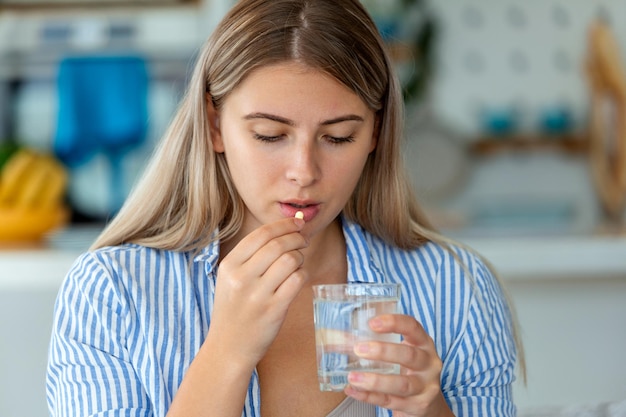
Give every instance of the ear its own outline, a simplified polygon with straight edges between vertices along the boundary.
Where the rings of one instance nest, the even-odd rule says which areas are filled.
[[[224,153],[224,147],[221,132],[220,125],[219,114],[215,108],[212,98],[208,92],[205,96],[206,98],[207,118],[209,126],[210,138],[212,142],[215,152],[220,153]]]

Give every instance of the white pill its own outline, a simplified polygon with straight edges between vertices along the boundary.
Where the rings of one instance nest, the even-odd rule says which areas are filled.
[[[298,211],[296,212],[294,217],[300,219],[304,219],[304,213],[302,211]]]

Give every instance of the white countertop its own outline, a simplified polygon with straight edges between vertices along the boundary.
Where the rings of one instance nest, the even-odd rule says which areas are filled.
[[[478,251],[490,261],[505,280],[562,279],[571,279],[590,278],[598,276],[607,277],[620,277],[626,279],[626,236],[552,236],[548,237],[528,237],[474,238],[463,241]]]
[[[18,290],[22,289],[37,290],[52,290],[58,288],[64,277],[79,253],[70,250],[18,249],[16,250],[0,250],[0,290]]]
[[[506,280],[584,279],[591,279],[597,277],[626,278],[626,236],[552,236],[548,237],[474,237],[461,240],[478,251],[492,263],[500,275]],[[35,290],[56,289],[75,260],[89,245],[89,237],[96,235],[91,231],[82,231],[81,237],[68,243],[58,243],[51,248],[20,248],[0,250],[0,290],[30,289]]]
[[[62,280],[78,256],[87,249],[98,234],[101,228],[92,226],[83,226],[61,231],[50,237],[47,242],[34,245],[25,245],[13,247],[0,247],[0,290],[56,290],[60,285]]]

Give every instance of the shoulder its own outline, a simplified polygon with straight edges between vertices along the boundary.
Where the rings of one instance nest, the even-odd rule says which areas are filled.
[[[452,281],[459,282],[463,281],[492,280],[493,276],[491,268],[486,260],[475,250],[458,242],[442,237],[436,240],[429,240],[414,248],[406,249],[400,248],[373,235],[361,229],[358,240],[361,245],[365,245],[372,261],[382,269],[390,272],[404,272],[411,276],[430,281],[434,284],[441,281]]]
[[[353,227],[354,241],[359,242],[359,250],[349,249],[356,253],[367,254],[370,267],[379,270],[384,279],[402,283],[413,310],[419,310],[422,317],[438,315],[442,307],[453,310],[462,317],[474,304],[486,314],[490,314],[484,310],[492,310],[495,304],[501,304],[504,297],[500,283],[487,261],[476,251],[460,243],[444,238],[430,240],[417,247],[409,249],[402,249],[375,236],[364,230]],[[456,314],[449,314],[450,319]]]
[[[133,244],[126,244],[118,246],[101,248],[81,254],[76,260],[66,275],[61,288],[62,293],[82,294],[90,299],[101,299],[108,296],[109,300],[134,298],[133,294],[150,286],[150,281],[156,280],[159,276],[168,274],[168,270],[172,270],[175,264],[185,265],[189,259],[189,254],[180,252],[166,251]]]
[[[76,280],[87,280],[91,277],[98,276],[102,277],[107,276],[112,278],[120,276],[125,271],[135,270],[135,274],[145,270],[145,265],[150,263],[151,259],[156,260],[164,255],[156,250],[143,246],[131,244],[119,245],[121,246],[106,247],[83,253],[76,260],[69,271],[68,276]]]
[[[188,252],[180,252],[176,251],[159,249],[135,244],[125,244],[117,246],[105,247],[84,253],[78,258],[74,264],[73,269],[83,267],[99,268],[113,276],[119,275],[122,272],[132,273],[133,275],[146,274],[167,266],[173,263],[187,262],[191,260],[191,254]]]

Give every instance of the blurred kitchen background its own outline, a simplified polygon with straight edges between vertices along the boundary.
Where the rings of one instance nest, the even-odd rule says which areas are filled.
[[[528,383],[516,382],[515,395],[522,415],[571,415],[582,410],[593,415],[626,415],[626,235],[623,227],[626,174],[626,129],[625,91],[626,43],[626,0],[364,0],[389,44],[403,82],[407,104],[406,157],[415,188],[432,220],[443,232],[476,248],[494,264],[511,294],[517,308],[527,357]],[[231,4],[232,0],[0,0],[0,146],[9,144],[57,155],[68,175],[64,224],[37,239],[0,239],[0,417],[30,417],[46,415],[44,373],[54,298],[62,278],[78,254],[86,249],[134,183],[175,110],[193,66],[196,51]],[[127,86],[125,100],[103,112],[115,120],[144,121],[132,134],[103,136],[99,141],[78,140],[86,127],[64,118],[64,106],[77,105],[87,111],[105,96],[113,103],[118,98],[103,77],[97,86],[83,87],[81,99],[71,83],[84,77],[79,64],[104,58],[110,61],[129,59],[139,65],[102,73],[136,81]],[[0,206],[0,237],[7,223]],[[603,31],[597,38],[591,35],[593,25],[600,25]]]

